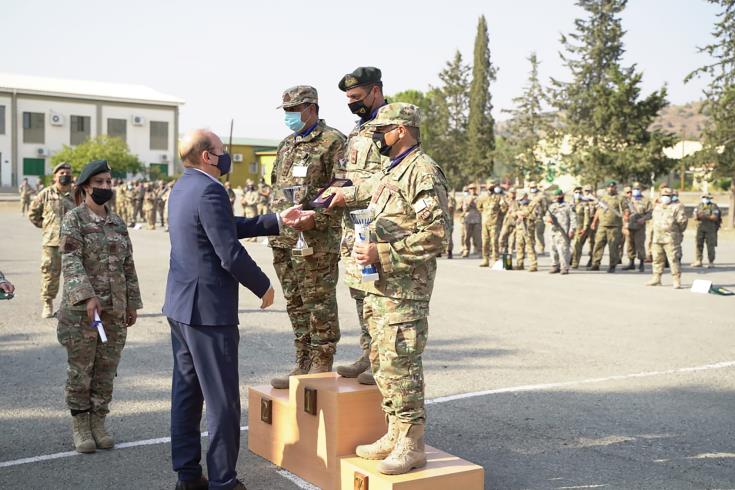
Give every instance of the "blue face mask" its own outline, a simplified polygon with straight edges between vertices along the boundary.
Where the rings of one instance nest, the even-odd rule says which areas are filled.
[[[495,194],[500,194],[502,191],[501,187],[497,186],[493,188],[493,190]]]
[[[286,111],[284,117],[286,126],[293,132],[296,133],[300,131],[304,128],[305,124],[301,119],[301,112],[292,112]]]
[[[678,202],[679,199],[678,196],[674,195],[671,198],[672,202]]]
[[[670,204],[672,199],[671,200],[671,196],[661,196],[661,202],[664,204]]]
[[[632,192],[633,197],[637,198],[641,197],[642,194],[640,190],[638,189],[634,189]]]
[[[218,157],[216,167],[221,171],[221,175],[225,175],[229,173],[231,169],[231,159],[230,154],[226,152],[221,155],[217,155],[211,152],[210,154]]]

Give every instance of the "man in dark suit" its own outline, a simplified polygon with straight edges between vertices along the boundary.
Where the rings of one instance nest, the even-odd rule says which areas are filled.
[[[241,283],[262,300],[261,309],[272,305],[274,293],[269,280],[238,241],[243,238],[279,234],[281,224],[292,226],[311,214],[292,207],[279,215],[270,214],[248,219],[234,217],[226,189],[217,179],[230,171],[230,158],[216,134],[198,129],[182,142],[180,152],[185,171],[171,191],[169,205],[170,267],[163,310],[170,324],[174,359],[171,417],[171,440],[173,468],[178,474],[177,489],[245,489],[244,485],[237,480],[235,467],[240,444],[240,403],[238,361],[238,288]],[[209,447],[207,461],[209,481],[202,475],[200,422],[204,400],[207,405]]]

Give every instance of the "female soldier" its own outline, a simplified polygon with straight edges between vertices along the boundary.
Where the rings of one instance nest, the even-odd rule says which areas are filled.
[[[67,213],[62,223],[60,247],[62,255],[63,285],[62,305],[59,311],[58,340],[68,351],[68,377],[65,390],[67,403],[72,415],[73,439],[76,450],[83,453],[94,452],[96,448],[112,448],[115,442],[105,427],[105,419],[112,396],[113,381],[125,342],[127,329],[137,321],[137,311],[142,305],[127,227],[119,216],[109,211],[105,203],[111,199],[111,170],[107,161],[99,160],[86,165],[79,176],[74,196],[78,206]],[[107,341],[103,340],[95,321],[95,312],[99,315]]]

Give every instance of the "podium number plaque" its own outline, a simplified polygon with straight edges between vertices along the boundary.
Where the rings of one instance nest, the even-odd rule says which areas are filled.
[[[312,415],[317,415],[317,390],[313,388],[305,387],[304,392],[304,411]]]

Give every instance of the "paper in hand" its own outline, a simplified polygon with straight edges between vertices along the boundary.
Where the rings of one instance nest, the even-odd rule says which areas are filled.
[[[105,343],[107,342],[107,337],[104,328],[103,323],[102,323],[98,313],[95,309],[94,319],[95,317],[95,324],[96,326],[102,342]]]

